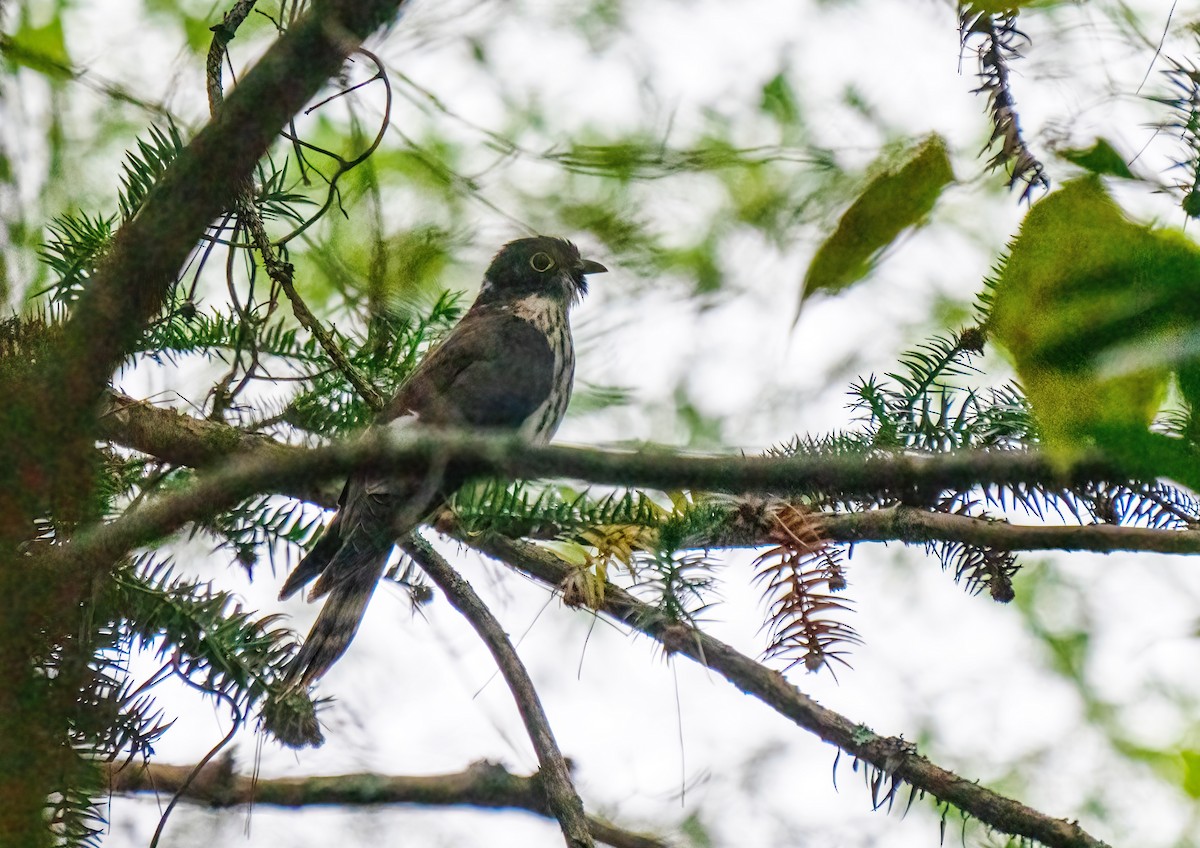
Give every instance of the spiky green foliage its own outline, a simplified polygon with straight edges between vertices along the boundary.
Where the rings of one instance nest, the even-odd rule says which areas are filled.
[[[136,148],[127,152],[121,177],[121,189],[118,201],[122,220],[129,220],[134,216],[155,185],[185,146],[175,124],[169,124],[166,128],[151,126],[148,132],[149,137],[136,141]]]
[[[978,78],[981,83],[975,92],[987,95],[992,132],[988,147],[999,141],[999,148],[988,164],[992,168],[1006,167],[1009,174],[1008,187],[1024,182],[1021,199],[1030,200],[1035,187],[1050,188],[1043,164],[1033,152],[1021,132],[1015,101],[1010,81],[1010,63],[1020,57],[1020,44],[1029,40],[1017,26],[1019,11],[1016,6],[998,13],[993,3],[959,2],[959,31],[964,50],[972,40],[983,40],[978,52],[979,62]]]
[[[202,529],[216,536],[222,546],[232,551],[237,562],[250,571],[265,551],[273,571],[282,542],[304,548],[316,538],[324,521],[320,512],[305,508],[304,504],[298,501],[277,496],[254,497],[197,528]]]
[[[61,752],[59,792],[53,797],[48,814],[63,845],[98,845],[104,828],[102,775],[98,765],[118,758],[148,757],[153,745],[171,724],[152,697],[154,688],[168,678],[179,677],[231,707],[235,723],[245,722],[256,705],[280,690],[279,671],[294,648],[294,634],[280,624],[280,616],[253,617],[232,594],[176,573],[170,561],[146,553],[119,567],[87,606],[85,627],[78,636],[37,661],[45,673],[47,705],[67,723],[69,743]],[[130,651],[150,648],[162,663],[160,670],[145,681],[134,680],[127,669]]]
[[[48,235],[39,252],[40,257],[56,277],[54,284],[39,294],[48,294],[52,303],[71,303],[78,297],[110,242],[113,232],[114,217],[92,216],[83,213],[65,213],[47,224]]]
[[[240,711],[243,718],[277,684],[283,663],[294,647],[294,634],[281,625],[281,616],[253,617],[231,593],[218,590],[211,584],[176,574],[174,564],[147,554],[114,573],[107,602],[111,617],[120,622],[125,635],[141,646],[153,645],[157,657],[169,662],[173,672],[184,676],[205,691],[226,696]]]
[[[1163,127],[1170,131],[1170,135],[1178,139],[1183,148],[1183,155],[1176,159],[1175,168],[1183,172],[1184,177],[1176,186],[1182,192],[1181,207],[1191,218],[1200,215],[1200,69],[1191,61],[1167,57],[1170,68],[1163,72],[1171,89],[1170,94],[1149,98],[1168,107],[1173,114],[1163,122]]]

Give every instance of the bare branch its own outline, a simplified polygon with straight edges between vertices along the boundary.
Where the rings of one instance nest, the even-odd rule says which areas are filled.
[[[511,479],[570,478],[594,483],[708,491],[801,494],[835,486],[842,492],[923,492],[981,484],[1035,483],[1066,488],[1090,479],[1111,479],[1122,476],[1112,465],[1092,455],[1071,462],[1051,461],[1037,453],[1014,451],[927,456],[884,454],[869,456],[765,457],[713,456],[534,446],[515,436],[492,436],[450,431],[404,434],[370,431],[356,441],[296,452],[290,457],[253,454],[231,460],[189,488],[173,492],[106,525],[80,531],[76,539],[43,557],[44,565],[95,574],[136,547],[156,540],[195,520],[208,518],[257,493],[285,491],[340,477],[367,464],[380,474],[421,471],[447,462],[466,477],[487,476]]]
[[[568,767],[558,746],[532,681],[501,625],[466,580],[417,533],[412,533],[403,544],[404,549],[442,590],[451,604],[466,618],[488,647],[513,695],[539,760],[542,783],[548,807],[559,822],[568,846],[591,848],[593,842],[585,819],[582,801],[572,783]]]
[[[1200,553],[1200,531],[1117,526],[1107,524],[1050,526],[1013,524],[1005,521],[926,511],[917,507],[895,506],[860,513],[820,515],[823,536],[831,541],[845,543],[898,541],[913,544],[935,541],[954,541],[1012,551],[1062,550],[1106,553],[1124,551],[1182,554]],[[303,453],[305,449],[259,435],[155,406],[111,391],[100,419],[101,437],[173,464],[197,468],[210,468],[228,460],[231,455],[293,457]],[[275,487],[271,491],[332,509],[340,487],[314,480],[304,480]],[[759,546],[773,541],[752,526],[748,532],[732,526],[715,530],[711,537],[686,540],[698,547]],[[558,536],[558,528],[542,526],[540,536]],[[526,535],[527,528],[515,527],[510,535]]]
[[[321,805],[358,806],[417,804],[425,806],[469,806],[493,809],[521,809],[550,818],[539,775],[525,776],[513,774],[499,764],[479,761],[461,772],[440,775],[398,776],[367,773],[266,779],[235,775],[231,758],[208,765],[183,792],[182,799],[214,808],[225,808],[246,805],[298,808]],[[194,766],[148,764],[141,766],[108,764],[106,768],[108,789],[115,794],[156,793],[165,795],[179,792]],[[668,842],[619,828],[590,815],[586,820],[593,839],[616,848],[667,848]]]
[[[148,403],[114,391],[108,391],[98,419],[100,437],[173,465],[195,468],[209,468],[228,461],[233,454],[247,454],[261,457],[274,456],[283,459],[303,452],[303,448],[280,442],[268,436],[243,431],[223,423],[199,418]],[[330,507],[336,503],[337,490],[317,485],[297,487],[297,491],[285,493],[303,500]]]
[[[900,541],[906,543],[919,543],[935,541],[958,541],[972,545],[1010,551],[1056,550],[1107,553],[1129,551],[1171,554],[1200,554],[1200,530],[1185,530],[1122,526],[1105,524],[1052,526],[1012,524],[1006,521],[928,511],[910,507],[897,506],[862,513],[824,516],[822,520],[823,535],[830,540],[840,542],[873,542]]]
[[[972,815],[982,823],[1005,833],[1028,837],[1052,848],[1102,848],[1106,844],[1084,832],[1077,823],[1053,818],[939,767],[917,753],[915,746],[898,737],[884,737],[809,698],[779,674],[695,628],[679,622],[666,622],[650,607],[616,586],[606,587],[601,611],[660,642],[669,653],[680,653],[721,674],[739,689],[756,697],[803,728],[878,770],[881,788],[874,798],[876,805],[887,803],[906,783]],[[557,588],[570,576],[572,568],[547,551],[533,544],[493,537],[485,539],[462,537],[458,540]]]

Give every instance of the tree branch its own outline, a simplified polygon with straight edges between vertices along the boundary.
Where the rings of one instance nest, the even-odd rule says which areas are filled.
[[[403,548],[441,589],[451,604],[465,617],[488,647],[512,693],[538,758],[542,783],[548,807],[560,824],[568,846],[575,848],[592,848],[593,843],[584,814],[583,803],[573,785],[569,771],[529,675],[499,622],[466,581],[415,531],[403,542]]]
[[[1007,521],[928,511],[910,507],[896,506],[859,513],[821,516],[822,535],[833,541],[846,543],[900,541],[906,543],[920,543],[938,541],[957,541],[972,545],[1010,551],[1060,550],[1106,553],[1129,551],[1171,554],[1200,554],[1200,530],[1148,528],[1105,524],[1053,526],[1012,524]]]
[[[246,805],[298,808],[320,805],[357,806],[413,804],[428,806],[470,806],[493,809],[520,809],[550,818],[539,775],[525,776],[513,774],[499,764],[480,761],[457,773],[421,776],[394,776],[367,773],[275,779],[252,778],[234,774],[232,760],[226,759],[207,765],[190,785],[184,785],[194,766],[147,764],[142,767],[106,765],[107,787],[115,794],[152,793],[174,794],[184,787],[183,799],[217,809]],[[589,815],[586,823],[595,840],[619,848],[667,848],[667,843],[655,837],[633,833]]]
[[[833,542],[844,543],[899,541],[910,545],[934,541],[955,541],[1013,551],[1063,550],[1107,553],[1123,551],[1181,554],[1200,554],[1200,530],[1133,527],[1105,524],[1052,526],[1015,524],[1002,520],[934,512],[907,506],[893,506],[857,513],[820,515],[823,536]],[[111,391],[100,419],[101,437],[176,465],[206,469],[227,460],[231,454],[296,456],[305,450],[262,435],[244,432],[229,425],[196,418]],[[329,508],[335,505],[340,486],[302,480],[301,484],[277,488],[274,492]],[[710,538],[687,540],[697,546],[757,546],[774,542],[752,527],[748,533],[732,526],[717,529]],[[559,527],[542,527],[538,537],[557,537]],[[515,532],[504,535],[527,535],[527,528],[514,526]]]
[[[268,436],[244,431],[223,423],[196,417],[141,401],[124,394],[111,390],[106,393],[98,420],[100,438],[148,455],[171,465],[201,469],[210,468],[229,461],[232,455],[246,455],[284,459],[303,453],[304,448],[283,443]],[[331,486],[301,484],[292,491],[281,493],[326,507],[335,506],[338,489]]]
[[[486,476],[510,479],[571,478],[592,483],[742,493],[800,494],[835,487],[842,492],[935,492],[941,489],[986,484],[1034,483],[1058,488],[1121,475],[1112,465],[1091,455],[1071,462],[1054,462],[1034,452],[955,454],[924,457],[904,453],[867,456],[727,457],[535,446],[515,436],[492,436],[450,431],[397,434],[371,430],[357,440],[294,453],[285,457],[259,451],[232,459],[190,487],[166,495],[111,522],[80,531],[75,539],[45,555],[42,562],[50,568],[81,569],[88,575],[104,569],[136,547],[170,534],[190,521],[206,519],[257,493],[293,490],[322,480],[341,479],[353,469],[369,465],[379,474],[411,473],[449,464],[467,476]]]
[[[756,697],[803,728],[878,770],[872,791],[874,805],[887,804],[906,783],[973,816],[982,823],[1007,834],[1025,836],[1052,848],[1102,848],[1106,844],[1084,832],[1077,823],[1053,818],[937,766],[916,752],[915,745],[897,737],[884,737],[834,711],[820,705],[786,681],[783,675],[762,665],[729,646],[684,623],[666,621],[655,610],[618,587],[606,585],[601,611],[660,642],[668,653],[680,653],[719,673],[740,690]],[[571,575],[572,568],[541,547],[498,537],[458,539],[463,542],[556,588]]]

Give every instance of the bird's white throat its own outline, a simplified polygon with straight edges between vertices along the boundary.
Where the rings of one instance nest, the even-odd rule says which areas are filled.
[[[566,328],[569,335],[569,325],[567,321],[567,308],[561,299],[535,293],[518,300],[510,308],[514,315],[527,321],[543,332],[549,334],[558,332],[562,328]]]

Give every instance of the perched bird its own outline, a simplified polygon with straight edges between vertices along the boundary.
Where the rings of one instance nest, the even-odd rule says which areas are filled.
[[[492,259],[475,302],[446,338],[419,364],[373,426],[401,428],[457,427],[518,432],[535,443],[547,443],[559,426],[571,396],[575,357],[567,312],[587,291],[586,275],[607,271],[601,264],[581,258],[576,246],[563,239],[541,236],[510,241]],[[316,579],[308,600],[329,596],[289,670],[289,677],[307,686],[321,677],[346,650],[358,628],[368,602],[384,570],[395,540],[414,528],[466,481],[450,468],[432,483],[426,473],[384,476],[363,467],[350,476],[338,501],[339,509],[315,546],[298,564],[282,586],[281,601]]]

